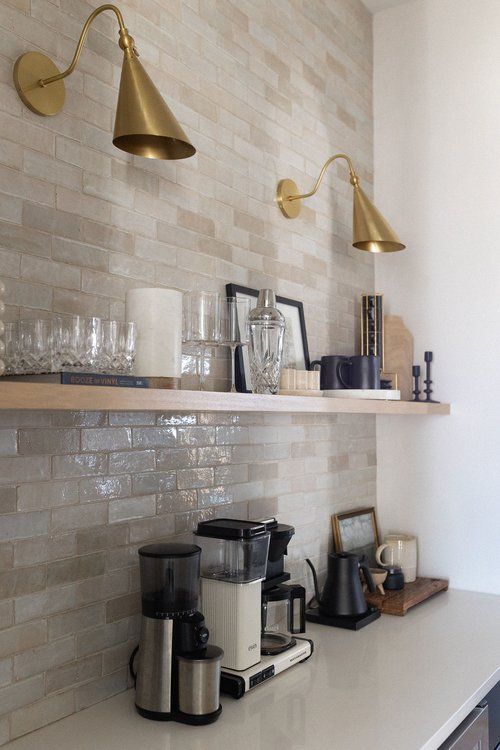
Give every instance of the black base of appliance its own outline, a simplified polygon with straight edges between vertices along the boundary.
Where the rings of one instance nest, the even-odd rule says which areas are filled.
[[[306,609],[306,620],[312,622],[329,626],[342,628],[357,631],[379,618],[381,614],[377,608],[370,606],[366,612],[360,615],[354,616],[329,616],[321,614],[318,608],[310,608]]]
[[[217,710],[209,714],[200,715],[186,714],[181,712],[169,713],[150,711],[142,708],[136,705],[136,711],[143,717],[151,720],[160,721],[175,721],[186,724],[193,725],[205,725],[215,722],[219,717],[222,711],[222,707],[220,704]]]

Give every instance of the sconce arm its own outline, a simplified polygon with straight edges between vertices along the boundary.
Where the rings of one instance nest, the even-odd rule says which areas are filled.
[[[344,154],[340,153],[332,156],[326,161],[322,168],[315,184],[311,191],[304,194],[296,195],[298,194],[291,195],[287,197],[287,200],[292,201],[309,198],[314,195],[317,191],[329,166],[337,159],[343,159],[347,162],[349,169],[351,186],[355,187],[359,185],[359,180],[354,169],[351,158]]]
[[[126,53],[138,55],[134,45],[134,41],[126,29],[121,11],[114,4],[104,4],[93,11],[85,23],[81,33],[73,59],[67,70],[59,74],[46,79],[40,79],[39,85],[43,87],[67,77],[74,71],[80,57],[82,49],[92,23],[99,14],[107,10],[113,11],[117,18],[120,29],[120,35],[119,42],[120,46]]]

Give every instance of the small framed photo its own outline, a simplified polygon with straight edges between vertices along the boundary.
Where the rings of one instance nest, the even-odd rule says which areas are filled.
[[[286,325],[283,356],[283,368],[289,368],[301,370],[309,369],[310,362],[306,329],[303,302],[276,296],[276,305],[286,318]],[[235,371],[236,377],[236,387],[239,392],[252,392],[248,350],[247,346],[240,346],[235,351],[236,363]],[[226,284],[226,290],[227,296],[239,298],[247,298],[251,300],[251,309],[257,305],[258,290],[253,289],[233,284]]]
[[[335,548],[335,552],[348,552],[366,556],[370,567],[378,567],[375,557],[376,550],[380,545],[375,508],[369,507],[332,515],[332,528]]]

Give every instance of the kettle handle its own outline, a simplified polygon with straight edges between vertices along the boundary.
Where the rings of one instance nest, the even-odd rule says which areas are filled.
[[[291,586],[290,597],[289,620],[289,630],[291,634],[298,634],[306,632],[305,617],[305,589],[302,585]],[[298,627],[294,627],[294,619],[295,602],[299,601],[299,623]]]
[[[359,564],[360,569],[362,570],[370,593],[374,593],[376,591],[376,587],[369,567],[366,561],[362,560]]]
[[[316,571],[310,559],[307,558],[306,561],[311,570],[313,579],[315,593],[315,597],[318,605],[320,604],[320,596],[318,583]]]

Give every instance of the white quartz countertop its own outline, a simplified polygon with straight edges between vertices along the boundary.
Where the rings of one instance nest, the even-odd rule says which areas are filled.
[[[411,750],[435,750],[500,679],[500,597],[454,590],[436,595],[433,599],[413,609],[403,618],[384,615],[359,633],[310,624],[307,635],[315,641],[315,652],[310,660],[274,678],[239,700],[223,697],[223,712],[217,723],[204,727],[193,727],[172,723],[157,723],[139,717],[134,710],[132,690],[117,696],[8,744],[8,750],[208,750],[236,748],[243,750],[384,750],[388,748]]]

